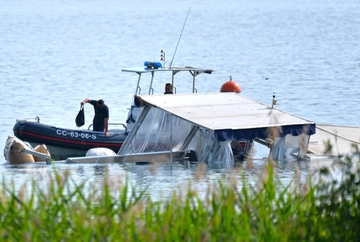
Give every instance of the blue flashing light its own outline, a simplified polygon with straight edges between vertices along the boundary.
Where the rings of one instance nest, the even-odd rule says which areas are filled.
[[[162,63],[160,62],[153,62],[145,61],[144,64],[145,67],[146,65],[146,68],[155,69],[162,68]]]

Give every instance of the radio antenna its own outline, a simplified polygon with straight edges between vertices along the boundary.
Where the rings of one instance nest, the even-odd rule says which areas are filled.
[[[191,7],[189,7],[189,9],[183,25],[178,41],[176,46],[174,54],[171,61],[169,65],[169,69],[170,67],[171,69],[172,65],[176,52],[181,39],[184,28],[186,24],[187,20]]]

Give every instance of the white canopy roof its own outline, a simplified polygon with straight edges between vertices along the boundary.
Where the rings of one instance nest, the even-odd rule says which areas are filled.
[[[285,136],[286,134],[299,135],[303,130],[304,124],[311,128],[308,132],[310,135],[315,133],[315,123],[311,121],[295,116],[260,103],[236,93],[218,93],[205,93],[166,95],[156,95],[136,96],[143,102],[149,105],[157,107],[191,122],[211,130],[223,132],[247,130],[244,138],[257,137],[263,137],[265,132],[267,128],[281,126]],[[257,130],[263,134],[256,133],[250,135],[249,132],[253,132]],[[287,131],[286,127],[290,130]]]
[[[234,93],[197,93],[195,94],[158,95],[138,96],[140,100],[152,106],[158,107],[168,112],[202,126],[213,130],[224,129],[235,129],[254,128],[284,125],[305,124],[313,124],[315,123],[284,112],[260,103],[238,94]],[[270,111],[272,115],[270,117]]]

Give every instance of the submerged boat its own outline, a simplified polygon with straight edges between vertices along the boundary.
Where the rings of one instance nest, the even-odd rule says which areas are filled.
[[[233,142],[240,142],[250,143],[256,141],[269,147],[269,158],[278,161],[293,159],[297,160],[305,158],[310,138],[316,131],[316,123],[311,121],[298,117],[257,102],[234,92],[228,92],[218,93],[201,93],[170,95],[143,95],[137,96],[139,107],[143,108],[133,129],[128,136],[118,153],[114,157],[80,157],[68,158],[66,162],[73,163],[87,163],[108,161],[112,158],[112,162],[140,162],[148,163],[182,161],[193,159],[210,164],[218,163],[232,165],[234,161]]]

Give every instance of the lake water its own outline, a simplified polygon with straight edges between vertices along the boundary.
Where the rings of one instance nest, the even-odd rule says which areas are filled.
[[[12,135],[12,128],[17,118],[34,118],[38,115],[43,123],[61,127],[75,128],[75,117],[83,98],[104,99],[109,108],[111,122],[125,122],[138,76],[120,72],[122,68],[142,66],[144,61],[159,61],[161,49],[165,51],[167,64],[173,59],[173,66],[192,66],[216,69],[212,75],[199,76],[197,87],[199,91],[218,91],[230,75],[242,86],[242,94],[263,103],[270,105],[273,93],[278,101],[276,108],[319,123],[359,126],[360,65],[360,2],[356,0],[287,1],[283,0],[166,1],[160,0],[149,1],[67,0],[44,1],[2,0],[0,4],[0,81],[3,106],[0,118],[0,140],[4,145],[8,135]],[[85,165],[58,165],[59,170],[71,169],[75,180],[81,181],[85,178],[98,182],[106,172],[114,178],[129,176],[130,180],[143,187],[148,186],[151,194],[168,193],[181,184],[193,177],[196,169],[194,165],[159,166],[155,175],[145,166],[127,166],[116,164],[103,166]],[[44,165],[7,166],[1,165],[0,170],[8,183],[13,179],[18,186],[32,177],[38,178],[53,172],[51,167]],[[217,180],[225,170],[231,171],[243,163],[231,167],[210,167],[207,173],[211,180]],[[283,179],[291,178],[295,172],[292,165],[278,171]],[[263,154],[260,148],[255,155],[254,170],[261,170]],[[86,105],[86,128],[91,122],[94,110]],[[176,54],[175,49],[189,9],[189,15]],[[249,181],[255,182],[258,172],[248,172]],[[165,81],[155,88],[155,92],[162,92]],[[302,174],[306,177],[307,167],[301,169]],[[0,154],[0,163],[5,163],[5,158]]]

